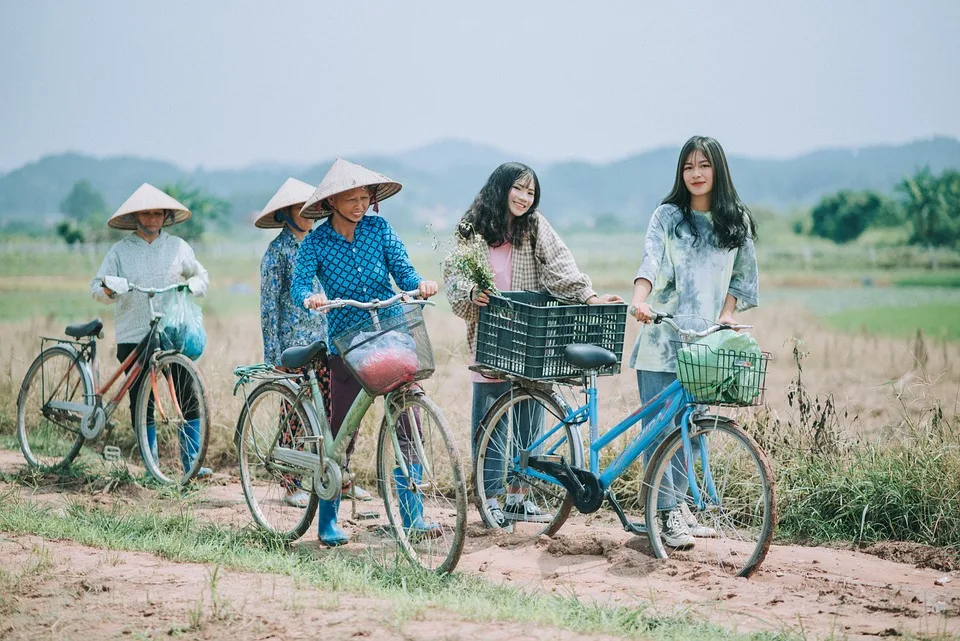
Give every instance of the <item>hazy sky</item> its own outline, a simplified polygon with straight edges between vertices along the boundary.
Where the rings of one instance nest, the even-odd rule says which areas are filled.
[[[694,132],[717,137],[731,153],[783,157],[820,147],[894,143],[941,134],[960,137],[960,37],[960,0],[866,0],[615,2],[515,1],[421,1],[199,2],[195,0],[63,2],[0,0],[0,170],[7,170],[50,153],[72,150],[99,155],[132,154],[169,160],[188,168],[239,166],[259,161],[308,162],[361,152],[396,152],[448,137],[468,139],[541,160],[577,158],[603,162],[661,145],[677,145]]]

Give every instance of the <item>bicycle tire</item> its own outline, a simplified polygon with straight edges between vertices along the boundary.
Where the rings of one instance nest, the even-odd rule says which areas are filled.
[[[44,471],[51,471],[69,464],[78,454],[85,439],[80,431],[81,415],[77,412],[62,410],[52,410],[46,407],[51,400],[85,404],[94,397],[95,391],[92,379],[86,364],[71,346],[56,345],[43,350],[32,363],[23,380],[17,402],[17,435],[21,450],[29,465]]]
[[[769,550],[776,521],[774,479],[768,459],[756,442],[734,420],[718,416],[703,416],[695,419],[690,432],[691,440],[702,438],[708,447],[706,467],[701,456],[695,456],[694,475],[700,495],[708,502],[703,511],[697,510],[687,492],[684,499],[700,525],[714,530],[715,537],[696,537],[692,548],[683,550],[666,545],[660,533],[662,519],[667,510],[658,511],[658,497],[662,487],[668,495],[673,484],[666,475],[667,470],[686,477],[686,466],[675,459],[676,454],[682,459],[683,446],[680,431],[676,430],[661,443],[651,458],[646,471],[643,485],[647,530],[655,556],[659,558],[675,557],[719,566],[724,572],[747,578],[758,569]],[[710,473],[716,493],[710,491],[706,471]]]
[[[148,365],[136,402],[135,425],[140,453],[149,474],[162,484],[173,485],[185,485],[194,478],[202,465],[209,438],[209,405],[205,385],[193,361],[181,354],[173,352],[160,355]],[[153,423],[148,422],[149,409],[153,407]],[[156,436],[148,435],[151,424]],[[174,378],[179,378],[179,385],[174,389]],[[196,414],[196,418],[186,419],[189,414]],[[190,403],[182,408],[181,403]]]
[[[388,396],[385,402],[393,404],[396,417],[406,416],[408,424],[415,421],[419,430],[411,430],[406,452],[401,444],[399,453],[393,444],[401,418],[391,425],[387,424],[386,415],[381,423],[377,453],[377,485],[393,534],[403,554],[413,563],[438,574],[451,572],[459,561],[465,541],[467,509],[466,489],[460,457],[445,418],[437,405],[420,391],[408,389]],[[419,529],[413,518],[419,513],[427,529]],[[397,457],[403,457],[409,476],[404,476]],[[398,484],[409,484],[402,499],[398,490]],[[417,452],[420,463],[416,462],[413,452]]]
[[[318,498],[312,490],[312,477],[298,477],[280,472],[272,466],[269,448],[281,442],[285,430],[289,429],[291,434],[303,429],[305,436],[319,436],[319,429],[314,419],[297,400],[297,393],[287,384],[276,382],[264,382],[253,389],[247,398],[238,418],[237,428],[238,461],[243,492],[252,516],[258,527],[279,537],[288,543],[299,539],[310,527],[318,507]],[[304,508],[289,505],[284,501],[289,483],[309,493],[309,500]],[[305,450],[317,454],[317,440],[308,440],[304,446]]]
[[[476,458],[473,464],[473,478],[475,495],[480,516],[487,527],[494,528],[503,526],[493,515],[491,502],[495,500],[502,511],[506,512],[506,493],[511,488],[521,490],[513,494],[524,494],[542,511],[551,517],[548,521],[533,521],[508,518],[505,524],[512,525],[514,534],[534,536],[555,534],[567,519],[573,506],[573,496],[561,485],[532,478],[513,462],[517,455],[514,426],[528,420],[538,431],[561,422],[567,413],[553,395],[544,391],[524,388],[513,388],[497,399],[485,415],[477,435]],[[575,425],[565,425],[542,446],[542,451],[561,455],[573,467],[583,467],[583,449],[579,431]],[[502,420],[506,420],[506,435],[498,437],[495,430]],[[510,462],[502,467],[498,461],[505,459]],[[484,482],[485,467],[489,481]]]

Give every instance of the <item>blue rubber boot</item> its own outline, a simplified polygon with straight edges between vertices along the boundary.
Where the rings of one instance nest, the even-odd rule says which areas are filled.
[[[154,423],[148,423],[146,427],[147,443],[152,456],[155,462],[158,461],[158,453],[156,433],[156,428]]]
[[[442,531],[440,525],[436,523],[426,523],[423,518],[423,507],[422,498],[419,492],[410,490],[410,482],[418,486],[422,480],[423,469],[421,464],[413,464],[407,467],[411,476],[408,480],[403,474],[401,468],[395,468],[394,475],[399,501],[400,513],[404,529],[411,535],[422,537],[430,537],[439,535]]]
[[[340,496],[333,500],[320,500],[317,514],[318,522],[318,538],[323,545],[332,547],[342,545],[349,542],[349,538],[345,531],[337,525],[337,519],[340,502]]]
[[[199,419],[191,419],[186,422],[183,428],[179,432],[180,448],[181,460],[185,471],[189,470],[198,455],[200,447],[200,428]],[[197,479],[205,478],[212,475],[212,469],[205,467],[200,467],[196,475]]]

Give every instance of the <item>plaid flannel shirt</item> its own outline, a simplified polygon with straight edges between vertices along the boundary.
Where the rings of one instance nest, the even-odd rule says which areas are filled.
[[[558,299],[582,304],[597,292],[593,290],[590,278],[579,270],[572,253],[539,210],[532,215],[537,217],[537,232],[535,250],[528,241],[513,248],[511,263],[511,290],[545,292]],[[474,283],[454,266],[452,259],[444,260],[443,271],[445,292],[454,313],[466,322],[468,343],[472,357],[476,354],[477,325],[479,320],[479,308],[469,299]]]

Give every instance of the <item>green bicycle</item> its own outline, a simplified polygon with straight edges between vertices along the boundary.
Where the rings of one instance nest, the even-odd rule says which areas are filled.
[[[311,524],[320,498],[330,501],[340,494],[347,446],[377,396],[384,397],[384,414],[379,431],[376,465],[377,488],[387,519],[378,530],[390,532],[406,558],[428,570],[443,573],[452,571],[461,557],[465,537],[467,502],[464,476],[457,448],[442,412],[417,383],[433,374],[433,355],[421,310],[429,301],[408,299],[418,292],[403,292],[385,301],[334,300],[320,310],[349,306],[370,311],[370,319],[333,340],[346,364],[363,386],[334,439],[326,416],[315,370],[317,365],[326,365],[327,347],[323,341],[285,350],[281,357],[282,370],[263,364],[236,368],[237,383],[234,393],[243,386],[245,401],[238,419],[236,435],[242,488],[256,525],[291,542],[302,536]],[[292,485],[312,494],[306,508],[288,504],[283,497]],[[411,525],[411,503],[424,522],[438,525],[426,533]],[[247,395],[246,384],[254,381],[259,383]]]

